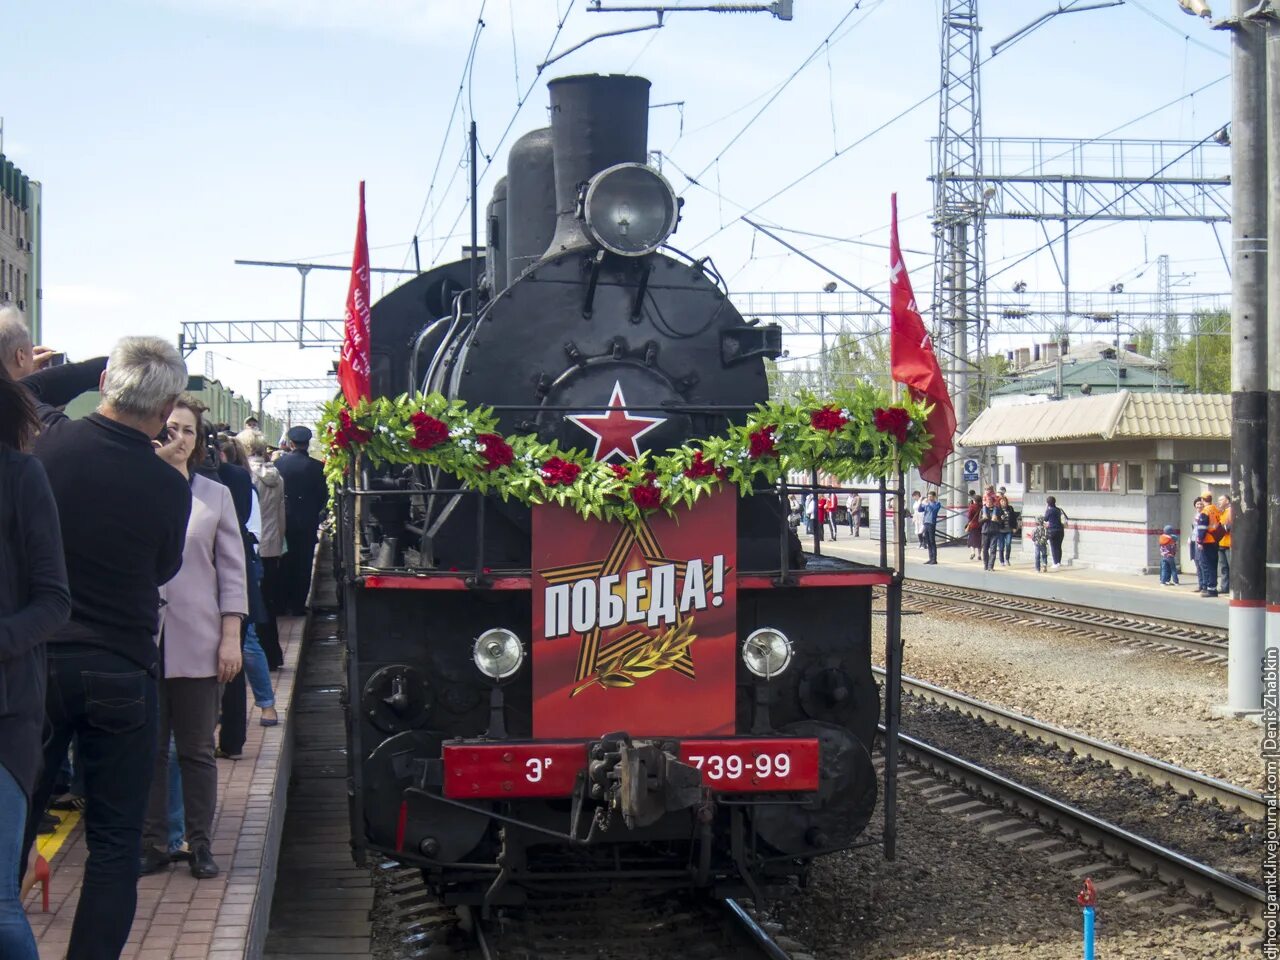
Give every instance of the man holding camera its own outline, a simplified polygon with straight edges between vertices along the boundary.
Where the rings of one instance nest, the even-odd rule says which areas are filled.
[[[33,451],[46,470],[59,514],[72,602],[71,620],[48,640],[47,718],[44,774],[32,799],[27,835],[31,840],[71,738],[76,737],[85,775],[87,863],[66,957],[70,960],[116,958],[124,948],[134,916],[142,829],[157,744],[157,644],[159,588],[180,569],[192,497],[186,480],[154,451],[176,399],[187,383],[186,366],[174,346],[156,337],[128,337],[114,347],[99,382],[102,401],[96,412],[78,421],[57,417],[46,402],[37,404],[45,425]]]

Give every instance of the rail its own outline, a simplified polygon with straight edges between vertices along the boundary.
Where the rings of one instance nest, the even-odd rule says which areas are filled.
[[[1063,750],[1104,762],[1113,767],[1143,776],[1155,783],[1169,786],[1184,795],[1215,800],[1225,807],[1239,809],[1243,814],[1261,820],[1265,815],[1268,803],[1261,794],[1222,780],[1068,730],[912,677],[903,675],[900,682],[906,692],[1006,729],[1057,746]],[[883,668],[873,666],[873,672],[883,677]]]
[[[985,617],[1045,625],[1055,629],[1069,630],[1075,635],[1088,635],[1125,642],[1136,640],[1150,645],[1194,653],[1207,662],[1218,662],[1227,656],[1226,632],[1210,627],[1190,627],[1183,623],[1151,617],[1136,617],[1101,608],[1021,597],[909,579],[904,587],[904,597],[924,600],[929,609],[947,608],[965,610],[977,607],[983,610]]]
[[[1209,897],[1221,910],[1248,915],[1256,923],[1260,921],[1266,902],[1264,892],[1259,888],[1109,822],[905,734],[898,734],[904,759],[980,794],[1017,807],[1026,814],[1046,823],[1056,824],[1059,828],[1111,856],[1127,860],[1130,866],[1139,870],[1148,870],[1167,883],[1182,884],[1192,895]]]

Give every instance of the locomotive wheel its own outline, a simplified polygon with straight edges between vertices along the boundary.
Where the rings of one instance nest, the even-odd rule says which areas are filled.
[[[820,747],[819,790],[804,804],[764,805],[752,808],[751,817],[756,832],[765,843],[780,854],[800,856],[826,849],[849,845],[860,835],[872,816],[878,793],[876,776],[867,748],[844,727],[805,719],[788,725],[779,731],[790,736],[818,738]]]

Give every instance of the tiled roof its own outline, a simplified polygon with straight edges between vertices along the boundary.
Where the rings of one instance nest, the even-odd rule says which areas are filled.
[[[980,447],[1001,444],[1033,444],[1089,439],[1110,440],[1120,438],[1230,440],[1231,398],[1226,394],[1138,393],[1122,391],[1114,394],[1075,398],[1066,400],[987,408],[958,440],[960,447]]]
[[[1231,439],[1231,396],[1224,394],[1132,393],[1112,434],[1123,437],[1189,439]]]

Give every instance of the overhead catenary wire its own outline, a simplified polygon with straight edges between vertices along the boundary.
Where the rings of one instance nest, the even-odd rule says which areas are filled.
[[[479,38],[484,26],[483,16],[486,0],[484,0],[474,28],[468,54],[465,60],[447,125],[433,169],[426,194],[413,232],[415,236],[420,232],[435,188],[436,181],[454,123],[458,115],[461,104],[463,91],[468,79],[478,44]],[[407,264],[412,251],[411,241],[401,265],[402,269]]]
[[[808,66],[817,61],[823,50],[828,50],[831,39],[836,33],[862,6],[865,0],[856,0],[823,39],[773,92],[766,101],[724,146],[691,178],[691,183],[695,183],[733,147],[750,128],[769,108],[787,88]],[[863,23],[881,4],[877,3],[857,23]]]
[[[501,135],[490,152],[483,153],[486,162],[476,177],[477,185],[482,182],[490,167],[493,159],[508,136],[544,70],[546,66],[538,66],[534,76],[517,102],[516,107]],[[551,53],[564,27],[578,0],[570,0],[564,14],[558,19],[556,28],[542,60],[544,64]],[[471,200],[468,195],[447,233],[453,234],[469,206]],[[439,252],[433,258],[433,264],[439,259]]]
[[[1040,245],[1025,255],[992,273],[988,273],[984,280],[989,284],[992,279],[1010,270],[1073,233],[1080,227],[1099,216],[1143,186],[1149,183],[1165,171],[1187,157],[1202,145],[1211,140],[1221,127],[1215,127],[1214,131],[1207,135],[1144,179],[1133,184],[1116,197],[1087,216],[1080,219],[1065,229],[1061,235],[1052,238],[1045,244]]]

